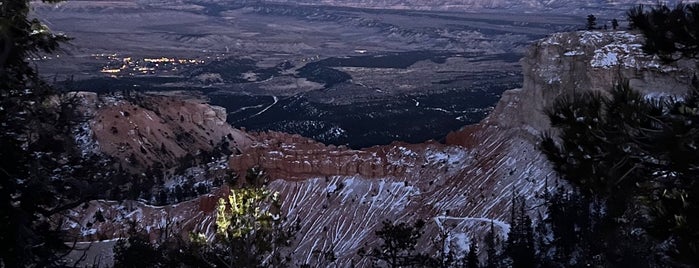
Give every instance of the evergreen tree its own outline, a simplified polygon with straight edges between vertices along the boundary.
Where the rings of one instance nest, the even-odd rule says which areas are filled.
[[[596,29],[596,17],[593,15],[591,14],[587,16],[586,29],[588,30],[592,30]]]
[[[581,204],[586,202],[575,202],[582,197],[572,192],[568,192],[562,187],[557,189],[557,191],[552,197],[548,204],[548,223],[550,224],[553,235],[553,240],[551,242],[557,253],[556,259],[561,260],[567,258],[572,255],[579,247],[578,241],[584,237],[581,232],[586,226],[589,220],[585,218],[585,209]],[[568,263],[567,260],[562,263]]]
[[[76,98],[66,95],[60,96],[38,76],[38,72],[28,60],[43,53],[53,53],[61,43],[68,40],[65,36],[52,34],[49,29],[36,18],[29,18],[30,0],[0,0],[0,127],[0,219],[0,267],[48,267],[61,266],[61,256],[71,249],[64,244],[64,239],[70,239],[51,222],[50,218],[78,205],[104,191],[97,182],[113,174],[106,172],[108,164],[81,154],[75,146],[71,131],[80,118],[75,110]],[[57,3],[53,0],[44,2]]]
[[[684,58],[696,58],[699,54],[699,26],[697,17],[699,13],[699,3],[695,3],[687,4],[680,2],[672,9],[662,3],[651,8],[641,5],[629,10],[627,14],[630,24],[630,28],[638,30],[646,37],[643,47],[644,51],[650,54],[656,54],[663,60],[667,62],[675,61]]]
[[[477,242],[476,244],[475,241],[471,243],[467,257],[467,267],[470,268],[478,268],[480,267],[480,263],[478,257],[478,247]]]
[[[412,226],[405,223],[401,223],[395,224],[390,221],[385,220],[381,229],[376,232],[377,237],[381,239],[382,243],[379,248],[375,248],[369,252],[369,256],[380,262],[384,263],[389,267],[402,267],[414,265],[424,265],[433,263],[433,260],[428,256],[424,254],[415,252],[417,243],[423,232],[422,230],[426,222],[420,220],[416,221]]]
[[[165,267],[165,259],[161,251],[152,244],[150,242],[146,236],[131,229],[130,233],[128,238],[117,241],[114,247],[114,268],[124,268],[147,267]],[[132,226],[134,229],[135,223]]]
[[[616,19],[612,19],[611,24],[613,30],[617,30],[619,26],[618,20]]]
[[[452,267],[456,265],[460,261],[457,257],[455,253],[453,240],[452,242],[451,238],[451,234],[449,230],[442,228],[441,229],[438,235],[438,239],[435,240],[436,248],[437,246],[438,250],[437,254],[435,254],[434,259],[439,263],[437,267]]]
[[[693,144],[699,137],[697,90],[692,91],[683,101],[667,102],[650,100],[629,88],[628,83],[621,83],[612,90],[609,98],[593,93],[559,99],[548,112],[552,125],[560,130],[560,141],[546,136],[541,146],[558,173],[572,185],[575,195],[553,199],[548,206],[551,228],[555,236],[554,243],[559,257],[568,253],[578,256],[577,260],[587,262],[591,265],[642,267],[676,265],[680,263],[699,263],[697,248],[699,244],[697,209],[699,194],[695,180],[699,164],[695,157],[698,149]],[[658,254],[671,256],[671,260],[664,258]]]
[[[217,258],[211,258],[211,262],[218,263],[225,267],[265,267],[264,258],[269,255],[273,256],[266,265],[270,265],[280,261],[278,249],[280,244],[288,244],[290,237],[282,236],[280,225],[280,218],[278,214],[281,204],[277,193],[272,193],[263,188],[245,188],[233,190],[226,200],[221,198],[217,212],[217,237],[213,244],[203,245]]]
[[[298,222],[294,225],[283,227],[280,213],[281,201],[278,193],[269,191],[264,184],[253,184],[231,190],[229,195],[219,200],[216,212],[216,234],[210,241],[204,234],[192,233],[187,241],[179,239],[170,232],[172,222],[166,222],[161,230],[160,246],[153,245],[142,232],[137,232],[132,228],[128,239],[121,240],[114,246],[116,267],[283,267],[289,256],[284,256],[283,249],[290,245],[300,227]],[[263,172],[257,168],[256,174],[263,177]],[[254,181],[266,181],[262,179]]]
[[[489,232],[486,234],[485,239],[486,257],[487,257],[485,265],[486,268],[495,268],[500,266],[500,258],[499,253],[500,241],[499,237],[495,231],[494,222],[491,220]]]
[[[526,205],[524,199],[516,195],[513,198],[511,228],[508,237],[506,254],[511,258],[513,268],[522,268],[535,267],[535,259],[534,237],[532,227],[532,222],[526,211]]]

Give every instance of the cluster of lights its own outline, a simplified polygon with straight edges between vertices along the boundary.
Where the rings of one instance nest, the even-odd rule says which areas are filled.
[[[153,74],[157,71],[161,70],[165,72],[173,71],[177,71],[179,65],[196,65],[205,63],[205,60],[193,59],[183,59],[162,57],[158,58],[149,58],[137,59],[130,57],[125,57],[121,58],[114,54],[93,54],[92,57],[107,58],[110,62],[99,71],[103,73],[115,75],[117,74],[124,73],[132,75],[139,74]]]
[[[155,63],[170,63],[189,64],[203,64],[204,62],[203,60],[189,59],[183,59],[169,58],[163,57],[161,58],[148,58],[142,59],[146,62]]]

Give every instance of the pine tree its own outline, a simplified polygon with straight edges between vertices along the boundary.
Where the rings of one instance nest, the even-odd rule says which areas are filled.
[[[645,37],[645,42],[643,46],[644,51],[650,54],[656,54],[663,60],[667,62],[675,61],[684,58],[697,58],[699,55],[699,26],[696,22],[699,18],[696,17],[699,12],[699,3],[684,4],[680,2],[673,9],[663,4],[659,4],[651,8],[641,5],[631,9],[627,13],[630,24],[630,28],[639,30]]]
[[[587,30],[592,30],[596,29],[596,17],[593,15],[591,14],[587,16],[587,20],[586,27]]]
[[[277,193],[273,193],[263,188],[245,188],[233,190],[227,200],[222,199],[219,203],[219,208],[217,212],[217,224],[219,240],[223,246],[229,250],[229,254],[219,256],[229,261],[227,267],[257,267],[263,265],[264,257],[270,254],[274,256],[278,254],[279,243],[287,243],[287,237],[282,237],[281,229],[279,229],[280,220],[279,211],[281,204]],[[271,261],[279,261],[277,258]]]
[[[38,18],[30,18],[30,0],[0,0],[0,75],[0,183],[0,262],[1,267],[48,267],[61,266],[61,256],[70,249],[63,241],[65,235],[49,218],[79,205],[103,191],[96,180],[112,175],[106,171],[108,165],[99,163],[94,159],[81,156],[75,147],[71,133],[72,127],[80,119],[75,110],[75,98],[66,95],[58,97],[52,88],[39,78],[38,72],[28,60],[43,53],[53,53],[68,37],[53,34]],[[51,103],[49,99],[57,99],[59,103]],[[72,170],[65,170],[64,166],[70,166]],[[98,176],[96,170],[104,172]]]
[[[499,253],[500,241],[498,236],[495,231],[494,222],[491,220],[489,232],[486,234],[485,239],[486,256],[487,256],[485,268],[495,268],[500,266],[500,258]]]
[[[612,19],[611,24],[613,30],[617,30],[619,26],[618,20],[616,19]]]
[[[480,266],[479,260],[478,257],[478,244],[474,242],[472,242],[469,248],[469,251],[467,257],[467,267],[470,268],[479,268]]]
[[[555,197],[548,206],[550,224],[555,237],[553,242],[559,257],[571,254],[579,256],[577,260],[590,265],[645,267],[675,265],[679,263],[698,263],[699,227],[698,217],[695,212],[699,203],[699,189],[694,179],[698,174],[699,161],[694,157],[699,151],[694,144],[699,138],[698,94],[694,90],[682,100],[673,102],[653,101],[630,89],[627,83],[621,83],[606,98],[594,93],[560,99],[548,113],[552,125],[560,131],[560,141],[545,137],[541,147],[558,173],[571,184],[574,195]],[[664,253],[673,259],[659,262],[653,256],[652,249],[665,248]]]
[[[526,205],[524,199],[515,195],[513,198],[513,203],[511,224],[511,229],[508,235],[507,248],[507,254],[512,260],[512,266],[516,268],[522,268],[535,267],[535,259],[534,237],[532,227],[532,222],[526,211]]]
[[[168,222],[161,226],[163,234],[158,246],[151,244],[142,232],[131,231],[128,239],[122,240],[114,246],[116,266],[121,267],[283,267],[288,260],[284,249],[290,245],[300,227],[298,222],[294,225],[283,227],[280,213],[281,201],[278,193],[269,191],[264,184],[255,184],[233,189],[228,196],[219,199],[216,215],[216,232],[214,238],[210,240],[203,234],[191,233],[188,241],[167,235],[172,222]],[[265,176],[259,168],[254,173],[260,176]],[[267,181],[261,178],[257,182]]]
[[[382,240],[381,246],[370,251],[369,256],[385,263],[390,267],[401,267],[413,265],[422,265],[429,264],[435,261],[425,254],[415,252],[416,248],[417,242],[422,235],[425,222],[422,220],[418,220],[411,226],[406,223],[401,223],[395,224],[390,221],[385,220],[381,229],[376,231],[376,235]]]
[[[161,251],[151,244],[147,236],[140,232],[136,231],[135,222],[133,222],[129,231],[129,237],[125,239],[121,239],[114,245],[114,268],[150,267],[165,267],[165,259]]]
[[[435,261],[436,259],[438,263],[438,267],[453,267],[459,261],[456,255],[454,248],[454,244],[451,239],[451,232],[446,229],[441,229],[438,235],[438,238],[434,241],[438,250],[434,257]]]

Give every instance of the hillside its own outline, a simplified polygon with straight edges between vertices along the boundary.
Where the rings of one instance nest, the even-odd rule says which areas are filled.
[[[358,256],[357,250],[377,244],[374,234],[384,219],[412,222],[421,218],[428,222],[418,248],[428,251],[441,230],[449,230],[450,239],[465,250],[471,238],[481,240],[488,222],[494,220],[502,234],[507,233],[512,194],[517,193],[527,197],[528,206],[535,207],[545,185],[554,181],[556,176],[538,148],[541,133],[549,131],[548,122],[542,112],[557,96],[588,90],[605,91],[622,78],[629,79],[632,86],[650,97],[685,93],[691,79],[693,62],[680,61],[670,66],[661,67],[657,60],[641,53],[639,36],[621,31],[617,32],[576,32],[556,34],[532,44],[521,61],[524,71],[524,87],[506,92],[490,115],[483,121],[449,134],[446,144],[431,142],[419,144],[396,143],[357,150],[325,145],[300,136],[274,132],[246,133],[221,123],[225,114],[194,99],[179,101],[169,96],[147,96],[145,103],[167,106],[146,109],[128,101],[108,102],[102,97],[90,123],[95,141],[101,153],[120,156],[139,153],[137,129],[145,128],[156,109],[163,128],[191,130],[203,135],[200,145],[206,147],[206,138],[214,142],[219,136],[234,135],[238,151],[222,164],[241,175],[252,166],[261,166],[271,179],[270,188],[280,192],[283,201],[282,214],[286,215],[286,224],[300,223],[301,228],[294,242],[292,257],[299,264],[308,263],[319,268],[329,266],[315,253],[332,252],[338,258],[333,264],[341,268],[353,263],[365,267],[369,261]],[[84,242],[122,237],[126,232],[129,220],[134,220],[155,242],[165,229],[186,236],[192,231],[213,235],[216,200],[229,190],[224,186],[192,200],[165,206],[153,206],[134,201],[120,202],[97,200],[73,211],[62,226],[66,230],[83,235]],[[129,114],[128,124],[120,123],[118,133],[100,135],[99,126],[115,125],[125,119],[118,112],[135,109],[144,111]],[[109,143],[113,140],[135,141],[121,151]],[[198,148],[165,144],[174,153],[179,148]],[[106,221],[95,221],[97,211],[101,211]],[[168,139],[166,134],[145,139]],[[193,119],[179,120],[184,112]],[[160,133],[152,128],[145,133]]]

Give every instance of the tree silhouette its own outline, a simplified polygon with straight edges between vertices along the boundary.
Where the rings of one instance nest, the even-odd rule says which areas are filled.
[[[474,242],[472,242],[469,248],[469,251],[467,257],[467,267],[470,268],[478,268],[480,267],[480,263],[478,257],[478,244]]]
[[[166,261],[162,250],[158,249],[155,245],[151,244],[147,236],[141,232],[137,231],[135,222],[130,222],[129,237],[124,239],[120,239],[114,246],[114,268],[150,267],[165,267],[165,263]]]
[[[587,16],[586,29],[588,30],[592,30],[596,29],[596,17],[593,15],[591,14]]]
[[[698,263],[699,227],[699,187],[695,179],[699,176],[699,161],[695,156],[699,149],[693,145],[699,138],[699,89],[695,89],[682,99],[672,102],[650,100],[630,88],[627,83],[620,83],[610,92],[609,97],[589,92],[579,95],[559,99],[547,113],[552,124],[560,133],[560,139],[545,137],[541,147],[558,173],[574,187],[575,197],[552,202],[548,207],[551,219],[551,227],[555,236],[554,243],[561,254],[572,252],[589,261],[590,265],[646,267],[650,265],[663,266]],[[664,254],[672,259],[655,259],[653,254]]]
[[[626,12],[630,23],[630,28],[638,30],[646,37],[643,47],[644,51],[650,54],[657,54],[663,61],[670,62],[685,58],[696,58],[699,54],[699,19],[699,3],[684,4],[680,2],[672,9],[663,4],[654,6],[649,8],[643,5],[637,6]]]
[[[511,258],[513,267],[518,268],[536,267],[534,242],[534,238],[532,226],[532,222],[527,213],[526,208],[525,200],[517,195],[513,196],[511,219],[511,229],[508,235],[506,254]]]
[[[375,233],[383,242],[379,248],[376,248],[369,252],[369,256],[384,263],[389,267],[402,267],[414,265],[426,264],[433,261],[427,255],[415,252],[417,243],[423,232],[422,230],[425,224],[424,220],[418,220],[411,226],[406,223],[401,223],[395,224],[391,221],[385,220],[381,229]]]
[[[492,268],[499,267],[501,259],[499,253],[500,241],[499,237],[495,231],[494,222],[491,220],[489,231],[485,237],[485,245],[486,253],[487,257],[485,265],[486,268]]]
[[[0,8],[0,127],[0,214],[0,267],[51,267],[63,265],[61,257],[72,248],[67,247],[64,240],[70,238],[53,224],[51,218],[104,192],[97,182],[113,175],[109,170],[109,164],[82,154],[76,147],[71,131],[80,118],[75,110],[77,98],[69,95],[59,95],[39,77],[38,73],[28,59],[44,53],[53,53],[63,41],[68,41],[67,37],[54,34],[36,18],[29,18],[30,2],[25,0],[1,0]],[[53,4],[59,1],[45,1]],[[58,100],[57,104],[48,100]]]

